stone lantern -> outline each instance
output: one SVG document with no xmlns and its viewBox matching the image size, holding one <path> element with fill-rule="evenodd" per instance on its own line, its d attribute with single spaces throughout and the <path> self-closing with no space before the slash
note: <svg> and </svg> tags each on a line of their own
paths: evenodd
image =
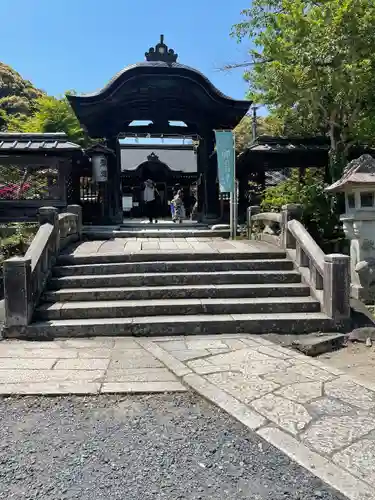
<svg viewBox="0 0 375 500">
<path fill-rule="evenodd" d="M 369 301 L 375 299 L 375 160 L 372 156 L 365 154 L 349 163 L 340 179 L 325 190 L 332 193 L 344 192 L 345 198 L 345 213 L 340 216 L 345 234 L 350 241 L 351 283 L 351 296 L 360 300 Z"/>
</svg>

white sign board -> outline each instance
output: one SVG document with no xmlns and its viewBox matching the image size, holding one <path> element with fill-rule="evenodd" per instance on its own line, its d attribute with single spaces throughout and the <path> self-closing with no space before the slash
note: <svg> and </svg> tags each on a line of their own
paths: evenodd
<svg viewBox="0 0 375 500">
<path fill-rule="evenodd" d="M 107 158 L 103 155 L 94 155 L 92 158 L 92 166 L 93 178 L 94 182 L 98 183 L 103 182 L 107 182 L 108 180 L 108 173 Z"/>
</svg>

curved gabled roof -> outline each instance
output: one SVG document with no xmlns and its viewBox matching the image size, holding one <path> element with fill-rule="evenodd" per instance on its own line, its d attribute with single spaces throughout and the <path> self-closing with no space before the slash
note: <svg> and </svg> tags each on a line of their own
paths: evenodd
<svg viewBox="0 0 375 500">
<path fill-rule="evenodd" d="M 146 54 L 146 61 L 127 66 L 113 77 L 103 88 L 95 92 L 79 96 L 75 95 L 67 95 L 68 99 L 81 124 L 85 127 L 89 134 L 95 136 L 109 136 L 130 131 L 127 127 L 133 120 L 151 120 L 159 131 L 164 134 L 168 120 L 179 120 L 186 123 L 192 133 L 205 129 L 222 128 L 234 128 L 246 113 L 251 105 L 251 101 L 232 99 L 217 89 L 200 71 L 176 62 L 177 54 L 165 45 L 163 35 L 160 42 Z"/>
<path fill-rule="evenodd" d="M 101 97 L 110 93 L 121 84 L 124 79 L 128 79 L 131 75 L 134 69 L 137 73 L 139 68 L 159 68 L 175 70 L 181 70 L 187 74 L 191 78 L 201 80 L 202 84 L 206 85 L 208 89 L 221 98 L 238 104 L 243 103 L 245 107 L 249 108 L 251 104 L 251 101 L 245 100 L 236 100 L 226 95 L 222 92 L 201 72 L 189 66 L 178 63 L 169 63 L 161 61 L 144 61 L 129 65 L 128 65 L 111 78 L 107 84 L 99 90 L 89 93 L 82 94 L 78 96 L 68 96 L 69 99 L 74 98 L 90 98 Z"/>
</svg>

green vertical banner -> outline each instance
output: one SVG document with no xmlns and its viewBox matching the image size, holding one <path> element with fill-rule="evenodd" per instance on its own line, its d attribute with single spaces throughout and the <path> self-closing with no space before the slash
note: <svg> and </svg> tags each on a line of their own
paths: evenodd
<svg viewBox="0 0 375 500">
<path fill-rule="evenodd" d="M 219 188 L 221 193 L 234 193 L 235 185 L 235 143 L 233 131 L 221 131 L 215 130 L 218 170 Z"/>
</svg>

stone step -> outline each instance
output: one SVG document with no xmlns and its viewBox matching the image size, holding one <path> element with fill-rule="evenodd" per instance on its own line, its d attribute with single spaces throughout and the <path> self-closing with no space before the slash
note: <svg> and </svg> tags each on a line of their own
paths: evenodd
<svg viewBox="0 0 375 500">
<path fill-rule="evenodd" d="M 86 265 L 91 264 L 114 263 L 136 262 L 173 261 L 200 261 L 219 260 L 223 261 L 240 260 L 249 260 L 284 259 L 286 255 L 285 251 L 280 250 L 266 251 L 255 251 L 233 252 L 229 250 L 225 254 L 222 250 L 220 253 L 211 251 L 207 252 L 164 251 L 159 250 L 157 251 L 136 251 L 133 253 L 117 253 L 80 255 L 78 254 L 61 254 L 57 260 L 57 265 Z"/>
<path fill-rule="evenodd" d="M 152 262 L 89 264 L 58 267 L 53 268 L 53 276 L 59 277 L 70 276 L 121 274 L 136 273 L 166 273 L 170 272 L 177 273 L 200 272 L 233 271 L 241 271 L 250 270 L 254 271 L 273 270 L 293 270 L 294 266 L 292 261 L 285 259 L 263 260 L 259 259 L 257 260 L 221 260 L 201 261 L 197 262 L 193 261 L 160 261 Z"/>
<path fill-rule="evenodd" d="M 5 331 L 6 338 L 14 338 L 43 339 L 63 337 L 112 336 L 145 336 L 211 334 L 234 333 L 260 334 L 269 332 L 290 334 L 299 333 L 308 333 L 316 331 L 333 331 L 332 320 L 323 313 L 313 312 L 315 313 L 290 313 L 214 315 L 189 315 L 128 318 L 85 319 L 67 320 L 57 320 L 33 323 L 23 332 L 19 329 Z"/>
<path fill-rule="evenodd" d="M 102 300 L 133 300 L 193 298 L 203 299 L 206 298 L 236 298 L 267 297 L 310 296 L 310 290 L 308 286 L 302 283 L 288 284 L 281 283 L 279 284 L 258 284 L 254 285 L 244 284 L 210 285 L 180 286 L 171 285 L 173 286 L 133 287 L 89 288 L 64 288 L 60 290 L 45 292 L 43 299 L 46 302 L 56 302 Z"/>
<path fill-rule="evenodd" d="M 92 275 L 59 277 L 51 278 L 48 284 L 48 289 L 75 288 L 86 288 L 109 287 L 107 286 L 118 287 L 159 286 L 180 285 L 211 285 L 243 283 L 248 284 L 263 283 L 267 284 L 276 283 L 301 283 L 301 275 L 296 271 L 274 271 L 234 271 L 174 273 L 157 273 L 139 274 L 135 273 L 103 275 L 98 276 Z"/>
<path fill-rule="evenodd" d="M 73 319 L 108 318 L 135 317 L 181 315 L 201 315 L 206 314 L 210 315 L 223 314 L 246 314 L 263 313 L 261 314 L 296 312 L 319 312 L 321 303 L 310 297 L 268 297 L 266 298 L 203 299 L 176 299 L 125 301 L 101 301 L 65 302 L 48 303 L 41 305 L 35 312 L 35 319 L 42 320 Z"/>
<path fill-rule="evenodd" d="M 153 222 L 151 225 L 147 219 L 142 221 L 132 222 L 131 221 L 125 222 L 118 227 L 118 229 L 123 230 L 129 230 L 127 229 L 136 230 L 144 230 L 149 229 L 158 230 L 177 229 L 192 230 L 205 229 L 207 230 L 211 228 L 208 224 L 191 221 L 183 221 L 181 225 L 173 222 L 172 220 L 166 221 L 158 221 L 158 223 Z M 102 226 L 101 229 L 106 228 Z"/>
<path fill-rule="evenodd" d="M 191 237 L 198 238 L 230 238 L 230 231 L 226 229 L 183 229 L 183 225 L 176 225 L 175 228 L 169 229 L 159 229 L 150 227 L 150 229 L 116 229 L 112 230 L 95 228 L 88 230 L 85 228 L 83 233 L 85 237 L 91 240 L 109 239 L 116 238 L 164 238 L 168 239 L 173 238 L 187 238 Z"/>
</svg>

